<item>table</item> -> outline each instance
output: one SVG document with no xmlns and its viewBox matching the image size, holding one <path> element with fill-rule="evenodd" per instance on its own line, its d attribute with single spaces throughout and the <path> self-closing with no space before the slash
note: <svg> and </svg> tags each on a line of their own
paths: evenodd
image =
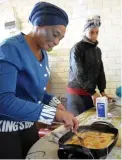
<svg viewBox="0 0 122 160">
<path fill-rule="evenodd" d="M 63 127 L 65 126 L 61 126 L 50 133 L 48 134 L 44 137 L 40 139 L 32 146 L 27 155 L 26 159 L 58 159 L 57 153 L 58 147 L 58 146 L 57 142 L 60 137 L 68 131 Z M 120 138 L 121 132 L 121 126 L 122 128 L 121 121 L 121 108 L 120 106 L 112 105 L 108 107 L 110 108 L 109 109 L 108 116 L 109 118 L 105 121 L 112 123 L 115 127 L 119 129 L 119 137 L 116 145 L 107 157 L 107 159 L 121 159 L 121 136 Z M 81 114 L 77 117 L 80 123 L 80 125 L 84 125 L 93 123 L 94 122 L 99 120 L 96 117 L 96 109 L 94 108 L 91 109 Z"/>
</svg>

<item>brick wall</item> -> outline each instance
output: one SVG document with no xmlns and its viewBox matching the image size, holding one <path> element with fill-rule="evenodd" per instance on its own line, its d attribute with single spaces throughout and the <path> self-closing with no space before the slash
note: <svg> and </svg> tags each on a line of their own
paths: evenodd
<svg viewBox="0 0 122 160">
<path fill-rule="evenodd" d="M 120 24 L 121 18 L 121 0 L 64 0 L 45 0 L 55 4 L 61 7 L 66 10 L 69 16 L 70 22 L 67 28 L 67 32 L 65 37 L 57 47 L 55 48 L 53 52 L 49 53 L 49 59 L 51 70 L 51 78 L 52 92 L 60 97 L 66 93 L 66 87 L 68 78 L 69 62 L 69 50 L 75 43 L 81 39 L 83 27 L 85 20 L 88 15 L 100 14 L 102 20 L 102 24 L 100 29 L 99 40 L 99 45 L 102 51 L 103 55 L 103 59 L 105 70 L 107 81 L 107 87 L 106 92 L 111 94 L 115 94 L 115 88 L 120 85 L 121 81 L 121 22 Z M 31 10 L 34 4 L 39 1 L 35 0 L 13 0 L 9 1 L 6 1 L 0 4 L 0 17 L 5 21 L 11 18 L 12 6 L 20 22 L 21 30 L 26 33 L 30 31 L 32 26 L 28 22 L 28 17 Z"/>
</svg>

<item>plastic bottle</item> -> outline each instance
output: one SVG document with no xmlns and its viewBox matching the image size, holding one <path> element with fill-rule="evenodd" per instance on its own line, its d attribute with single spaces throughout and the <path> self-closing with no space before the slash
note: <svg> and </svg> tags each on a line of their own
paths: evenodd
<svg viewBox="0 0 122 160">
<path fill-rule="evenodd" d="M 98 97 L 96 100 L 96 110 L 97 118 L 100 118 L 107 119 L 108 107 L 108 102 L 107 97 Z"/>
</svg>

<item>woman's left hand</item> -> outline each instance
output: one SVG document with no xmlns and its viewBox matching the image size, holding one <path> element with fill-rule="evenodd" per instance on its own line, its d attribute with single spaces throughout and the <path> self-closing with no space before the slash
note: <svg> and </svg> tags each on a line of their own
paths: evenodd
<svg viewBox="0 0 122 160">
<path fill-rule="evenodd" d="M 57 109 L 64 111 L 66 111 L 66 107 L 65 109 L 64 105 L 61 104 L 61 102 L 59 105 L 58 103 Z"/>
</svg>

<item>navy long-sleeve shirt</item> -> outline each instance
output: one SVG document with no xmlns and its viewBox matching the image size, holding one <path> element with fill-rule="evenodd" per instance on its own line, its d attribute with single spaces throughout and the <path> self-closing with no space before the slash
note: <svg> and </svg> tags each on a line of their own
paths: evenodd
<svg viewBox="0 0 122 160">
<path fill-rule="evenodd" d="M 0 119 L 3 120 L 26 121 L 34 122 L 35 121 L 39 121 L 47 124 L 51 124 L 54 119 L 55 115 L 56 109 L 57 104 L 60 103 L 56 98 L 55 96 L 51 95 L 46 92 L 46 87 L 49 79 L 50 73 L 48 63 L 48 58 L 47 54 L 45 50 L 42 50 L 43 55 L 43 59 L 39 62 L 29 47 L 25 39 L 23 34 L 22 33 L 18 35 L 10 38 L 9 38 L 3 42 L 0 46 Z"/>
</svg>

